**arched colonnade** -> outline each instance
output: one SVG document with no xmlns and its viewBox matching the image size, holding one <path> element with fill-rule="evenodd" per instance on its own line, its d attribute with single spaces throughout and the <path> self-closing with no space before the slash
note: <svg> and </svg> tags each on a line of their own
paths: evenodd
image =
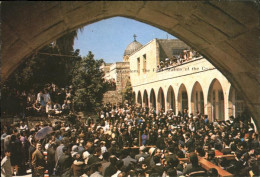
<svg viewBox="0 0 260 177">
<path fill-rule="evenodd" d="M 207 81 L 208 82 L 195 81 L 192 83 L 189 82 L 185 83 L 185 80 L 182 84 L 174 83 L 170 83 L 167 85 L 156 87 L 156 85 L 147 85 L 146 89 L 142 90 L 134 89 L 134 102 L 138 104 L 143 107 L 155 108 L 156 112 L 161 111 L 165 111 L 172 110 L 176 116 L 180 112 L 186 109 L 195 116 L 199 111 L 199 113 L 208 115 L 209 119 L 212 121 L 216 119 L 223 120 L 227 120 L 231 115 L 236 116 L 241 115 L 245 107 L 245 102 L 241 99 L 241 95 L 235 91 L 235 90 L 228 81 L 215 78 Z"/>
</svg>

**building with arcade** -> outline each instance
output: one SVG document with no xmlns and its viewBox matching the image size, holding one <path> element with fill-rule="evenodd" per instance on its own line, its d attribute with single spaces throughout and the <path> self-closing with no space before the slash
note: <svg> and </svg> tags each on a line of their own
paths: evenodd
<svg viewBox="0 0 260 177">
<path fill-rule="evenodd" d="M 153 107 L 157 112 L 161 110 L 164 111 L 172 110 L 176 114 L 177 114 L 185 109 L 194 115 L 198 113 L 207 114 L 210 120 L 227 120 L 231 115 L 236 116 L 244 114 L 247 110 L 245 102 L 242 99 L 240 94 L 234 90 L 231 84 L 222 73 L 203 57 L 183 42 L 177 39 L 156 39 L 156 38 L 144 45 L 140 44 L 134 35 L 134 41 L 128 45 L 124 53 L 123 60 L 124 66 L 129 66 L 128 72 L 124 72 L 124 78 L 126 79 L 130 77 L 131 84 L 133 88 L 134 96 L 134 103 L 138 104 L 139 106 L 151 108 Z M 114 78 L 119 78 L 121 72 L 113 70 L 110 64 L 110 70 L 107 68 L 106 77 L 111 76 L 114 71 Z M 116 83 L 118 84 L 120 89 L 124 88 L 126 82 L 122 83 L 122 77 L 121 81 Z"/>
</svg>

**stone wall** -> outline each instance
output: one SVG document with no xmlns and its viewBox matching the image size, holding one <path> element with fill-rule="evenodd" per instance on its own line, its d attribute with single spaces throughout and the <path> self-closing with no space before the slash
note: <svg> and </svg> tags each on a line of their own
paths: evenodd
<svg viewBox="0 0 260 177">
<path fill-rule="evenodd" d="M 258 119 L 260 116 L 260 83 L 259 70 L 260 66 L 259 59 L 260 55 L 259 50 L 260 46 L 259 39 L 260 30 L 259 25 L 259 4 L 255 1 L 228 1 L 224 2 L 220 1 L 194 1 L 190 2 L 170 1 L 115 1 L 61 2 L 57 1 L 53 2 L 46 2 L 1 2 L 2 53 L 1 78 L 4 82 L 12 72 L 24 61 L 25 57 L 29 56 L 44 46 L 70 31 L 74 30 L 85 25 L 93 23 L 103 19 L 119 16 L 131 18 L 157 27 L 179 38 L 204 56 L 231 82 L 235 89 L 241 92 L 255 118 L 258 128 L 260 128 L 260 122 Z"/>
<path fill-rule="evenodd" d="M 116 90 L 114 91 L 108 91 L 105 93 L 102 101 L 104 104 L 109 103 L 114 104 L 112 105 L 117 105 L 121 103 L 122 103 L 122 97 L 121 93 Z"/>
</svg>

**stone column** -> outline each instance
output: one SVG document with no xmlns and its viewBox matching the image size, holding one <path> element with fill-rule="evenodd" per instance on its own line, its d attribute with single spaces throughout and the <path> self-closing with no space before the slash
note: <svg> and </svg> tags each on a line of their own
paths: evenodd
<svg viewBox="0 0 260 177">
<path fill-rule="evenodd" d="M 190 116 L 190 113 L 192 113 L 191 98 L 191 94 L 190 96 L 188 93 L 187 91 L 188 100 L 188 111 Z"/>
<path fill-rule="evenodd" d="M 177 109 L 179 109 L 178 96 L 178 94 L 175 98 L 175 115 L 177 115 L 179 110 Z"/>
<path fill-rule="evenodd" d="M 224 97 L 224 119 L 225 121 L 229 119 L 229 108 L 230 110 L 229 103 L 229 91 L 225 91 L 224 93 L 223 91 Z M 233 103 L 232 96 L 231 98 L 231 99 Z M 232 102 L 232 106 L 233 108 L 233 104 Z"/>
</svg>

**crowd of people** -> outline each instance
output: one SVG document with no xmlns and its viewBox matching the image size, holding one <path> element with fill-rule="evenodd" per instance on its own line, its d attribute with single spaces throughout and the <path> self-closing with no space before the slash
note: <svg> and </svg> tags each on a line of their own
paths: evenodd
<svg viewBox="0 0 260 177">
<path fill-rule="evenodd" d="M 160 62 L 157 67 L 157 70 L 160 71 L 172 66 L 176 66 L 181 64 L 187 61 L 192 60 L 192 59 L 201 57 L 201 55 L 197 52 L 192 49 L 188 50 L 189 49 L 187 49 L 183 50 L 178 56 L 173 55 L 173 57 L 169 58 L 167 58 L 160 60 Z"/>
<path fill-rule="evenodd" d="M 23 91 L 21 92 L 15 89 L 13 89 L 5 95 L 5 101 L 6 105 L 2 105 L 3 116 L 7 116 L 24 118 L 30 116 L 41 116 L 45 115 L 50 116 L 66 114 L 67 115 L 72 108 L 72 88 L 59 88 L 53 84 L 47 84 L 45 87 L 36 91 L 32 88 L 29 92 Z"/>
<path fill-rule="evenodd" d="M 90 117 L 83 119 L 72 114 L 65 122 L 59 121 L 47 124 L 41 123 L 36 125 L 30 129 L 24 122 L 20 122 L 20 124 L 2 125 L 1 130 L 1 151 L 2 163 L 1 161 L 2 172 L 7 176 L 12 176 L 15 171 L 20 175 L 25 173 L 25 169 L 31 168 L 33 176 L 42 176 L 47 169 L 50 176 L 80 176 L 85 177 L 120 176 L 191 176 L 195 175 L 204 176 L 218 176 L 218 172 L 214 167 L 207 171 L 199 165 L 199 159 L 204 158 L 216 165 L 236 176 L 255 176 L 260 175 L 257 155 L 259 155 L 259 139 L 253 124 L 244 119 L 230 117 L 230 120 L 222 121 L 216 120 L 212 122 L 208 120 L 207 116 L 198 113 L 195 115 L 190 115 L 185 111 L 176 115 L 170 110 L 166 112 L 162 111 L 157 112 L 153 109 L 144 108 L 128 105 L 114 106 L 107 104 L 97 111 L 97 118 Z M 51 127 L 53 131 L 43 138 L 37 139 L 35 136 L 40 129 L 47 126 Z M 228 154 L 234 154 L 234 159 L 216 158 L 217 155 L 225 155 Z M 178 159 L 187 157 L 190 161 L 189 165 Z M 47 153 L 47 162 L 44 158 L 44 153 Z"/>
</svg>

